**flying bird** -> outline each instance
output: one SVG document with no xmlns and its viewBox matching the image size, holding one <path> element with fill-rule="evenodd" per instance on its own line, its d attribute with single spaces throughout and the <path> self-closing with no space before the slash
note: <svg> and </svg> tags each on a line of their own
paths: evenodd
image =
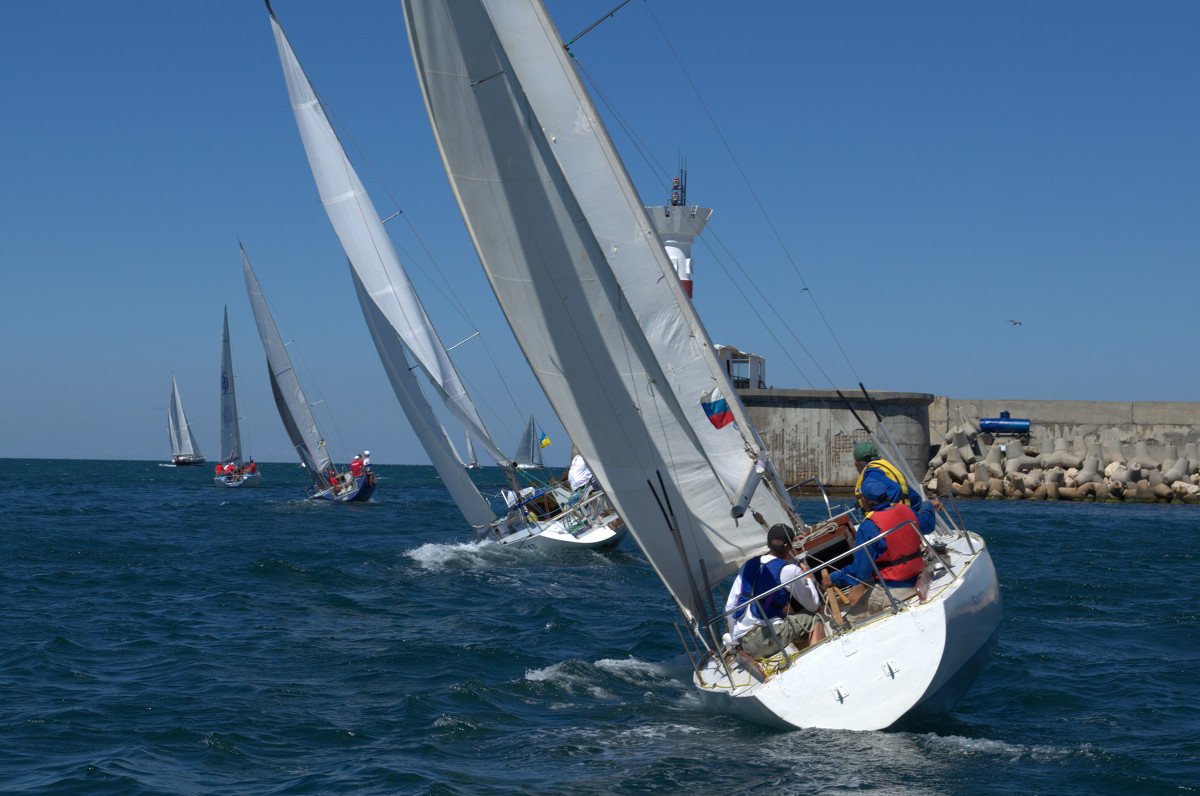
<svg viewBox="0 0 1200 796">
<path fill-rule="evenodd" d="M 1009 323 L 1014 326 L 1018 325 L 1022 325 L 1022 322 L 1015 320 L 1009 320 Z"/>
</svg>

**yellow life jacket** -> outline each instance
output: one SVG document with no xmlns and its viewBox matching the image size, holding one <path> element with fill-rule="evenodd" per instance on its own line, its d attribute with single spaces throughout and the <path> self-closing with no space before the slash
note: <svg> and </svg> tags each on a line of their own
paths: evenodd
<svg viewBox="0 0 1200 796">
<path fill-rule="evenodd" d="M 869 469 L 874 468 L 881 470 L 885 476 L 900 486 L 901 498 L 899 502 L 905 505 L 910 505 L 909 492 L 905 478 L 893 464 L 883 459 L 874 459 L 866 464 L 859 475 L 855 485 L 855 497 L 861 501 L 861 491 L 863 479 Z"/>
</svg>

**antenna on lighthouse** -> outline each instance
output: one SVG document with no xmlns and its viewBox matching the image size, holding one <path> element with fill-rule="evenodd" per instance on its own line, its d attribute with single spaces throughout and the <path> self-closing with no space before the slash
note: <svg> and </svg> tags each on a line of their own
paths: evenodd
<svg viewBox="0 0 1200 796">
<path fill-rule="evenodd" d="M 712 212 L 712 208 L 703 208 L 687 205 L 687 177 L 686 160 L 681 156 L 678 176 L 672 179 L 669 203 L 663 206 L 647 208 L 656 231 L 665 248 L 686 293 L 690 299 L 693 294 L 691 247 L 695 239 L 703 230 Z"/>
</svg>

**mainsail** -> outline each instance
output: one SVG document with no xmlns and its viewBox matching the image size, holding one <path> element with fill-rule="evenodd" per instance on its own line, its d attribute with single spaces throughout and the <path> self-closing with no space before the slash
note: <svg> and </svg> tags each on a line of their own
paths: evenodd
<svg viewBox="0 0 1200 796">
<path fill-rule="evenodd" d="M 496 516 L 465 471 L 423 393 L 408 362 L 403 345 L 378 306 L 369 296 L 355 269 L 350 268 L 360 305 L 383 365 L 403 410 L 451 496 L 468 522 L 479 528 L 496 520 Z"/>
<path fill-rule="evenodd" d="M 172 372 L 172 387 L 168 410 L 168 428 L 173 457 L 180 456 L 189 457 L 199 455 L 199 449 L 187 419 L 174 374 Z"/>
<path fill-rule="evenodd" d="M 704 596 L 765 540 L 763 527 L 738 518 L 747 503 L 770 523 L 796 521 L 782 486 L 713 351 L 707 334 L 679 285 L 664 250 L 544 8 L 529 0 L 408 0 L 405 11 L 410 40 L 430 119 L 454 193 L 489 279 L 520 345 L 570 437 L 588 453 L 588 461 L 644 552 L 686 615 L 705 618 Z M 710 422 L 702 404 L 722 392 L 736 421 L 719 428 Z"/>
<path fill-rule="evenodd" d="M 266 355 L 271 386 L 277 407 L 288 434 L 302 462 L 308 470 L 314 486 L 324 489 L 327 485 L 324 474 L 334 468 L 324 440 L 317 426 L 283 342 L 243 247 L 241 247 L 244 275 L 249 299 Z"/>
<path fill-rule="evenodd" d="M 225 463 L 232 463 L 239 467 L 242 463 L 242 451 L 238 420 L 228 321 L 228 311 L 226 306 L 224 313 L 221 365 L 221 395 L 220 399 L 221 439 L 220 462 Z"/>
<path fill-rule="evenodd" d="M 375 208 L 353 168 L 323 108 L 272 10 L 270 20 L 284 70 L 290 101 L 323 205 L 355 273 L 407 350 L 424 370 L 453 415 L 469 429 L 499 464 L 507 461 L 484 425 L 395 252 Z"/>
</svg>

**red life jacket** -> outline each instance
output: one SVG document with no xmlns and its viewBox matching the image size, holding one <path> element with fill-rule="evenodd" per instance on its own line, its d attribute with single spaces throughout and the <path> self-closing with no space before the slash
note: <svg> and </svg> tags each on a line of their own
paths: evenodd
<svg viewBox="0 0 1200 796">
<path fill-rule="evenodd" d="M 895 504 L 887 508 L 868 515 L 882 534 L 894 528 L 898 529 L 885 538 L 887 548 L 885 552 L 874 560 L 884 581 L 901 581 L 914 579 L 919 576 L 924 567 L 916 515 L 907 504 Z M 896 528 L 906 522 L 912 524 Z"/>
</svg>

